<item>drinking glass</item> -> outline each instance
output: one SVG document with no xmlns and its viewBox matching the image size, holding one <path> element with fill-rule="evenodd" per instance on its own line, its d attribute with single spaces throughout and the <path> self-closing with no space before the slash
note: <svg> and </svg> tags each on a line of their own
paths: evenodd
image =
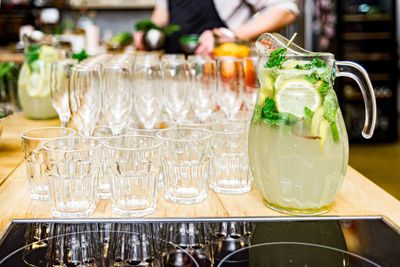
<svg viewBox="0 0 400 267">
<path fill-rule="evenodd" d="M 200 121 L 205 121 L 212 113 L 216 109 L 217 105 L 216 94 L 217 96 L 217 79 L 216 64 L 214 60 L 207 60 L 203 58 L 196 59 L 192 59 L 189 63 L 191 78 L 191 93 L 192 91 L 191 102 L 193 111 Z"/>
<path fill-rule="evenodd" d="M 71 68 L 71 83 L 69 92 L 70 108 L 71 116 L 74 123 L 80 132 L 84 132 L 95 127 L 99 119 L 99 115 L 101 110 L 101 97 L 102 93 L 100 76 L 101 68 L 96 64 L 90 64 L 88 65 L 77 65 Z"/>
<path fill-rule="evenodd" d="M 128 123 L 129 134 L 131 135 L 135 135 L 156 136 L 156 133 L 163 129 L 168 129 L 175 128 L 177 127 L 177 123 L 173 121 L 167 120 L 160 120 L 155 123 L 153 128 L 151 129 L 146 129 L 141 121 L 132 121 Z"/>
<path fill-rule="evenodd" d="M 128 115 L 131 111 L 132 105 L 132 99 L 133 95 L 131 82 L 130 69 L 129 64 L 124 63 L 107 64 L 103 69 L 102 75 L 104 95 L 103 100 L 103 120 L 107 125 L 111 126 L 114 133 L 118 134 L 128 121 Z"/>
<path fill-rule="evenodd" d="M 211 188 L 217 193 L 234 194 L 241 194 L 250 191 L 251 186 L 251 182 L 249 174 L 249 163 L 247 149 L 247 125 L 244 123 L 236 122 L 225 122 L 212 126 L 211 151 L 211 157 L 210 179 L 209 183 Z"/>
<path fill-rule="evenodd" d="M 148 136 L 130 135 L 110 138 L 104 143 L 106 151 L 106 158 L 111 177 L 112 206 L 115 213 L 120 215 L 137 216 L 143 216 L 154 212 L 157 202 L 157 187 L 159 172 L 161 165 L 161 140 L 154 137 Z"/>
<path fill-rule="evenodd" d="M 133 96 L 134 108 L 138 117 L 146 129 L 152 129 L 157 121 L 160 117 L 162 111 L 163 87 L 163 80 L 161 68 L 161 62 L 153 57 L 148 58 L 144 58 L 136 60 L 133 69 L 132 75 L 133 83 Z"/>
<path fill-rule="evenodd" d="M 184 121 L 179 124 L 179 127 L 200 128 L 204 128 L 210 130 L 211 130 L 211 127 L 219 123 L 223 117 L 219 116 L 216 115 L 218 114 L 212 113 L 208 118 L 204 120 L 200 120 L 198 117 L 193 114 L 189 115 Z"/>
<path fill-rule="evenodd" d="M 161 56 L 161 60 L 162 62 L 166 62 L 172 60 L 172 61 L 175 60 L 185 60 L 185 55 L 181 53 L 174 53 L 170 54 L 165 54 Z"/>
<path fill-rule="evenodd" d="M 163 61 L 163 75 L 165 88 L 164 99 L 164 106 L 167 113 L 170 119 L 175 121 L 179 123 L 184 120 L 186 116 L 190 109 L 190 78 L 189 67 L 187 61 L 180 59 L 174 59 L 174 60 Z"/>
<path fill-rule="evenodd" d="M 255 105 L 259 87 L 259 83 L 257 77 L 257 70 L 256 72 L 258 61 L 258 57 L 248 57 L 243 59 L 244 73 L 245 84 L 244 97 L 244 103 L 247 110 L 253 110 Z"/>
<path fill-rule="evenodd" d="M 41 146 L 43 142 L 56 138 L 68 136 L 73 136 L 76 134 L 75 130 L 61 127 L 45 127 L 41 128 L 36 128 L 25 131 L 21 134 L 23 151 L 26 161 L 26 171 L 30 189 L 30 194 L 32 199 L 45 201 L 49 200 L 49 187 L 47 177 L 45 170 L 45 164 L 43 160 L 43 153 Z"/>
<path fill-rule="evenodd" d="M 206 176 L 209 154 L 209 146 L 211 135 L 211 131 L 201 128 L 187 128 L 180 127 L 173 129 L 169 129 L 161 130 L 155 135 L 163 141 L 162 150 L 162 162 L 165 198 L 170 201 L 183 204 L 190 204 L 200 202 L 206 198 L 208 185 Z"/>
<path fill-rule="evenodd" d="M 68 92 L 70 84 L 71 68 L 79 62 L 73 59 L 64 59 L 62 60 L 53 62 L 51 66 L 50 79 L 50 88 L 52 104 L 54 108 L 58 113 L 62 128 L 63 127 L 67 127 L 70 119 L 69 100 Z"/>
<path fill-rule="evenodd" d="M 240 108 L 243 102 L 244 82 L 243 61 L 237 58 L 233 57 L 218 57 L 217 60 L 217 68 L 218 72 L 217 87 L 217 96 L 218 104 L 221 110 L 225 113 L 228 118 L 233 118 Z"/>
<path fill-rule="evenodd" d="M 104 146 L 102 143 L 100 154 L 100 172 L 97 180 L 96 181 L 96 190 L 95 194 L 97 199 L 111 199 L 110 178 L 109 171 L 107 167 L 104 148 Z M 125 127 L 120 130 L 118 134 L 114 133 L 112 127 L 108 126 L 97 126 L 85 133 L 79 132 L 79 135 L 82 136 L 92 137 L 99 140 L 103 142 L 109 138 L 118 135 L 123 135 L 130 134 L 131 130 Z"/>
<path fill-rule="evenodd" d="M 100 151 L 102 142 L 98 139 L 87 137 L 64 137 L 44 142 L 42 146 L 44 153 L 44 159 L 50 187 L 50 195 L 52 215 L 56 217 L 82 217 L 91 215 L 94 211 L 96 203 L 95 198 L 95 185 L 100 169 Z"/>
</svg>

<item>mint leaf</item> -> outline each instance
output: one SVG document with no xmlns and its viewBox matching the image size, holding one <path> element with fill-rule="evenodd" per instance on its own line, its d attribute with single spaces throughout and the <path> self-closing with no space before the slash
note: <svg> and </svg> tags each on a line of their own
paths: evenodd
<svg viewBox="0 0 400 267">
<path fill-rule="evenodd" d="M 256 108 L 255 106 L 252 122 L 254 123 L 259 122 L 257 121 L 261 120 L 262 116 L 262 107 L 260 105 L 256 105 Z"/>
<path fill-rule="evenodd" d="M 305 118 L 307 119 L 311 119 L 313 117 L 314 113 L 313 111 L 306 106 L 305 105 L 304 110 Z"/>
<path fill-rule="evenodd" d="M 274 100 L 269 97 L 268 96 L 265 100 L 264 105 L 262 109 L 262 117 L 264 117 L 264 118 L 268 116 L 268 114 L 273 113 L 277 113 L 276 104 Z"/>
<path fill-rule="evenodd" d="M 310 75 L 305 75 L 304 78 L 308 81 L 312 83 L 314 83 L 318 81 L 319 79 L 319 78 L 315 72 Z"/>
<path fill-rule="evenodd" d="M 261 116 L 260 120 L 267 122 L 269 124 L 279 125 L 284 124 L 291 124 L 298 121 L 299 119 L 298 117 L 290 113 L 285 112 L 281 113 L 277 110 L 275 101 L 271 98 L 267 97 L 262 108 L 260 106 L 261 110 Z M 253 119 L 254 121 L 254 116 Z"/>
<path fill-rule="evenodd" d="M 339 142 L 339 133 L 338 131 L 336 122 L 334 122 L 330 124 L 330 127 L 332 135 L 333 141 L 337 143 Z"/>
<path fill-rule="evenodd" d="M 269 58 L 265 65 L 263 66 L 266 68 L 270 68 L 279 66 L 279 68 L 285 59 L 286 51 L 287 50 L 286 47 L 282 47 L 282 48 L 277 49 L 270 53 Z"/>
<path fill-rule="evenodd" d="M 332 91 L 331 91 L 325 96 L 323 104 L 324 108 L 324 116 L 326 120 L 330 123 L 336 122 L 336 115 L 338 107 L 338 103 L 337 102 L 335 93 Z"/>
<path fill-rule="evenodd" d="M 135 24 L 135 29 L 138 31 L 147 31 L 153 29 L 159 29 L 156 24 L 154 24 L 150 19 L 146 19 L 141 21 L 140 21 Z"/>
<path fill-rule="evenodd" d="M 30 45 L 25 53 L 25 61 L 26 61 L 28 65 L 32 72 L 33 69 L 31 64 L 35 62 L 35 61 L 39 59 L 40 46 L 36 45 Z"/>
<path fill-rule="evenodd" d="M 319 87 L 317 89 L 323 98 L 324 96 L 325 98 L 325 96 L 329 90 L 330 88 L 329 83 L 325 81 L 323 81 Z"/>
<path fill-rule="evenodd" d="M 90 56 L 85 52 L 87 51 L 83 50 L 79 53 L 76 53 L 72 54 L 72 58 L 75 59 L 79 60 L 77 61 L 80 62 L 84 59 L 88 58 Z"/>
<path fill-rule="evenodd" d="M 176 24 L 171 24 L 162 29 L 163 33 L 164 32 L 166 36 L 168 36 L 180 30 L 181 28 L 181 26 Z"/>
</svg>

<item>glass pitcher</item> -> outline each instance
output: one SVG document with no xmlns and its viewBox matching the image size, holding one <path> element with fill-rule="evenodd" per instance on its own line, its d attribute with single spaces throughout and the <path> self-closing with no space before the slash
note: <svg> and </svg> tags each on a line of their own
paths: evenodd
<svg viewBox="0 0 400 267">
<path fill-rule="evenodd" d="M 291 214 L 320 214 L 328 211 L 340 189 L 347 170 L 349 150 L 348 139 L 344 122 L 333 86 L 335 77 L 345 76 L 355 79 L 361 89 L 364 98 L 366 116 L 363 134 L 365 138 L 371 138 L 375 126 L 376 112 L 376 106 L 373 88 L 366 72 L 361 66 L 353 62 L 341 61 L 335 61 L 333 54 L 325 53 L 314 53 L 303 50 L 294 45 L 294 49 L 284 48 L 277 51 L 269 41 L 269 34 L 264 34 L 258 39 L 256 44 L 259 49 L 260 57 L 258 68 L 258 74 L 260 86 L 249 132 L 249 157 L 251 170 L 257 187 L 266 205 L 274 210 Z M 262 50 L 266 47 L 274 51 L 269 54 Z"/>
</svg>

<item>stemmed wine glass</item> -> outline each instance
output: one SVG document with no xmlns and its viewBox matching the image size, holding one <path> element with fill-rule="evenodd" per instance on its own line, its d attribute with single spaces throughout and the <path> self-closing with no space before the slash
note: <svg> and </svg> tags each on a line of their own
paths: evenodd
<svg viewBox="0 0 400 267">
<path fill-rule="evenodd" d="M 155 58 L 138 58 L 133 66 L 132 76 L 133 86 L 133 102 L 136 113 L 140 120 L 144 125 L 145 129 L 152 129 L 157 121 L 158 121 L 161 114 L 162 108 L 163 88 L 162 66 L 160 61 Z"/>
<path fill-rule="evenodd" d="M 64 60 L 55 61 L 51 64 L 50 81 L 50 88 L 52 104 L 54 108 L 58 113 L 62 128 L 63 127 L 67 127 L 70 119 L 69 100 L 68 92 L 70 84 L 71 68 L 79 62 L 73 59 L 62 59 Z"/>
<path fill-rule="evenodd" d="M 217 68 L 218 72 L 217 87 L 217 96 L 218 104 L 227 117 L 231 119 L 235 117 L 236 114 L 239 110 L 243 102 L 244 82 L 243 60 L 233 57 L 218 57 L 217 60 Z"/>
<path fill-rule="evenodd" d="M 89 135 L 89 131 L 95 127 L 98 121 L 101 108 L 101 91 L 100 68 L 96 65 L 81 65 L 79 64 L 71 68 L 71 83 L 69 93 L 70 107 L 71 117 L 77 129 L 85 135 Z"/>
<path fill-rule="evenodd" d="M 216 96 L 217 90 L 217 78 L 216 63 L 214 60 L 202 58 L 194 58 L 189 61 L 191 80 L 191 90 L 192 94 L 191 99 L 192 107 L 193 111 L 198 119 L 203 122 L 209 117 L 216 108 L 217 104 Z"/>
<path fill-rule="evenodd" d="M 244 71 L 245 84 L 244 101 L 245 106 L 247 110 L 252 111 L 254 108 L 256 101 L 258 91 L 259 87 L 259 83 L 257 78 L 257 74 L 256 70 L 258 62 L 258 57 L 248 57 L 243 59 Z"/>
<path fill-rule="evenodd" d="M 111 127 L 113 134 L 118 134 L 127 123 L 128 119 L 128 114 L 130 113 L 132 105 L 132 95 L 133 97 L 129 63 L 119 62 L 111 64 L 108 64 L 104 66 L 102 74 L 103 98 L 103 109 L 102 113 L 104 122 Z"/>
<path fill-rule="evenodd" d="M 188 112 L 190 108 L 190 77 L 189 68 L 188 64 L 186 60 L 178 59 L 172 59 L 163 62 L 163 76 L 165 85 L 164 104 L 166 110 L 171 120 L 175 120 L 177 123 L 181 123 L 185 119 Z"/>
</svg>

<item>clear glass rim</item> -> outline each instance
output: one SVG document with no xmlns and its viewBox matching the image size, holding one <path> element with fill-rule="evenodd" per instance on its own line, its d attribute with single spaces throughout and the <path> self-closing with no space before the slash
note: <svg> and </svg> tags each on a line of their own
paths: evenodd
<svg viewBox="0 0 400 267">
<path fill-rule="evenodd" d="M 157 129 L 151 129 L 137 128 L 133 126 L 129 126 L 131 124 L 142 123 L 141 120 L 132 120 L 128 122 L 128 126 L 125 127 L 127 129 L 133 131 L 149 132 L 152 133 L 157 132 L 161 130 L 168 129 L 173 129 L 179 126 L 178 125 L 176 122 L 175 122 L 171 120 L 159 119 L 161 120 L 157 120 L 156 123 L 157 124 L 165 122 L 168 126 L 167 128 Z"/>
<path fill-rule="evenodd" d="M 111 137 L 106 139 L 103 144 L 106 147 L 113 150 L 136 151 L 151 150 L 152 150 L 156 149 L 161 146 L 163 142 L 160 139 L 153 136 L 143 135 L 127 134 L 129 135 L 124 135 Z M 146 146 L 147 147 L 130 148 L 113 145 L 109 144 L 111 141 L 124 138 L 125 138 L 129 137 L 137 137 L 151 139 L 158 142 L 154 145 Z"/>
<path fill-rule="evenodd" d="M 67 58 L 58 60 L 52 62 L 52 65 L 62 65 L 75 64 L 73 65 L 78 64 L 78 60 L 70 58 Z"/>
<path fill-rule="evenodd" d="M 179 142 L 190 142 L 203 141 L 208 139 L 211 138 L 212 134 L 213 133 L 209 130 L 205 128 L 199 127 L 200 128 L 188 127 L 175 127 L 177 128 L 166 129 L 160 130 L 160 131 L 156 133 L 156 137 L 162 140 L 168 141 Z M 180 139 L 167 137 L 163 137 L 161 134 L 165 132 L 172 131 L 180 131 L 179 130 L 203 131 L 207 135 L 196 139 Z"/>
<path fill-rule="evenodd" d="M 228 122 L 223 122 L 215 126 L 219 126 L 223 127 L 223 125 L 237 125 L 238 130 L 236 131 L 227 131 L 215 130 L 212 128 L 211 130 L 213 134 L 228 135 L 235 135 L 243 133 L 246 133 L 246 128 L 247 124 L 237 121 L 226 121 Z M 240 131 L 239 129 L 240 127 Z"/>
<path fill-rule="evenodd" d="M 42 149 L 47 150 L 45 151 L 64 153 L 81 152 L 94 150 L 98 150 L 102 146 L 103 142 L 93 137 L 88 137 L 75 136 L 71 137 L 66 137 L 56 138 L 46 141 L 42 144 Z M 82 139 L 94 140 L 97 144 L 93 145 L 95 146 L 90 146 L 86 148 L 78 149 L 55 149 L 47 146 L 50 145 L 48 144 L 58 142 L 62 140 L 80 140 L 78 139 L 84 140 Z"/>
<path fill-rule="evenodd" d="M 243 59 L 232 56 L 222 56 L 218 57 L 215 57 L 216 61 L 223 61 L 221 60 L 227 61 L 242 62 L 243 62 Z"/>
<path fill-rule="evenodd" d="M 71 137 L 75 135 L 76 135 L 76 130 L 66 127 L 36 127 L 38 128 L 34 128 L 26 130 L 21 133 L 21 138 L 25 139 L 42 141 L 46 141 L 46 140 L 59 138 L 66 137 Z M 38 131 L 41 130 L 66 130 L 72 132 L 69 134 L 67 134 L 63 136 L 55 137 L 31 137 L 27 135 L 30 132 Z"/>
</svg>

